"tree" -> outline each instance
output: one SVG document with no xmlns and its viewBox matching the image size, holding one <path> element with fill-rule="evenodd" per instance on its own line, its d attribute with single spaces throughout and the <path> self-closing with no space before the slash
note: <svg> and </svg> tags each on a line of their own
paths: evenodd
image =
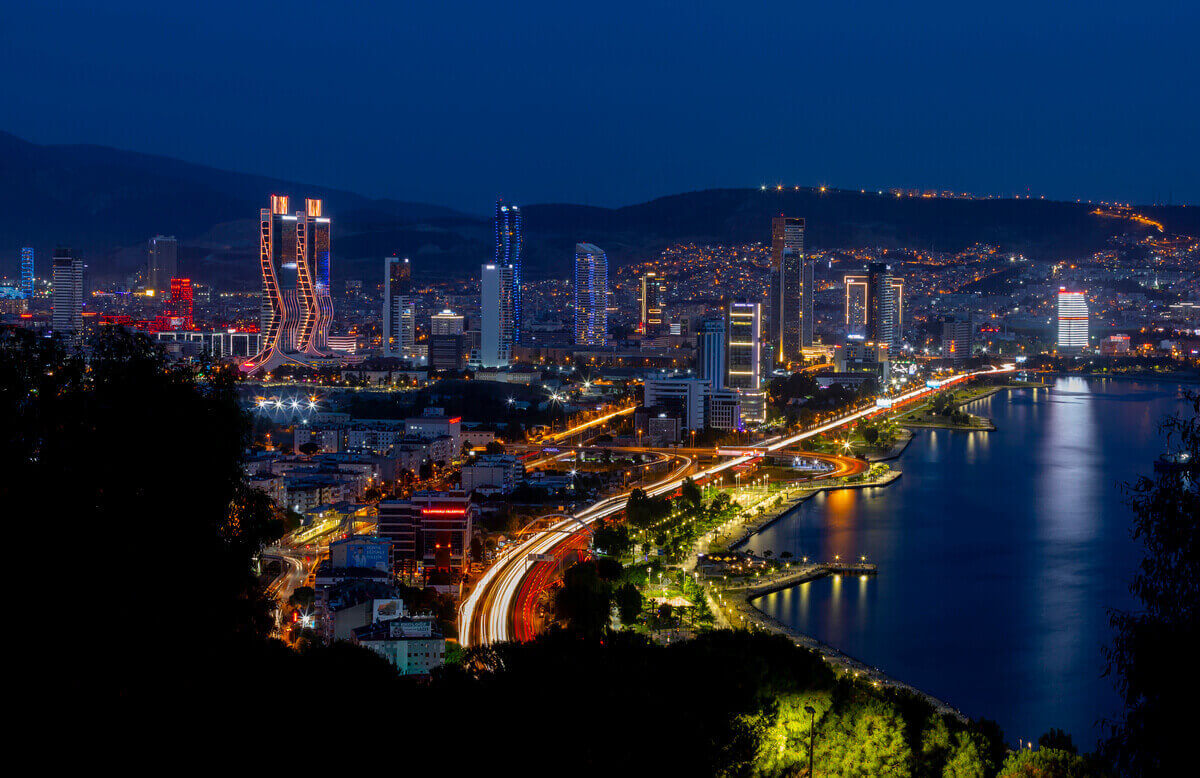
<svg viewBox="0 0 1200 778">
<path fill-rule="evenodd" d="M 700 488 L 690 476 L 684 478 L 681 488 L 681 499 L 686 506 L 691 510 L 697 509 L 700 505 L 702 501 L 702 494 Z"/>
<path fill-rule="evenodd" d="M 557 616 L 566 622 L 568 630 L 581 637 L 596 638 L 603 634 L 609 623 L 612 593 L 610 585 L 601 579 L 595 562 L 582 562 L 569 567 L 564 576 L 563 585 L 556 598 L 555 609 Z"/>
<path fill-rule="evenodd" d="M 117 327 L 105 327 L 94 343 L 89 365 L 67 354 L 61 342 L 16 329 L 0 329 L 0 497 L 14 516 L 43 516 L 48 500 L 71 534 L 71 548 L 86 550 L 86 558 L 64 561 L 81 571 L 104 559 L 105 613 L 91 624 L 91 650 L 62 658 L 74 678 L 100 686 L 105 697 L 140 711 L 221 689 L 248 699 L 253 682 L 237 657 L 254 650 L 271 629 L 269 606 L 253 568 L 257 554 L 283 533 L 282 513 L 265 494 L 247 487 L 242 463 L 252 426 L 237 402 L 232 368 L 170 366 L 155 343 Z M 175 569 L 203 571 L 202 579 L 182 589 L 166 583 L 156 571 L 167 562 Z M 79 580 L 72 576 L 59 593 L 52 578 L 41 596 L 66 602 L 78 597 Z M 180 482 L 179 473 L 187 473 L 189 486 Z"/>
<path fill-rule="evenodd" d="M 1190 717 L 1183 713 L 1194 706 L 1200 686 L 1189 668 L 1200 653 L 1200 506 L 1200 393 L 1189 392 L 1186 396 L 1192 414 L 1166 418 L 1161 427 L 1169 448 L 1175 448 L 1175 459 L 1159 469 L 1153 478 L 1143 477 L 1127 488 L 1127 503 L 1133 511 L 1133 536 L 1142 540 L 1146 553 L 1129 588 L 1142 605 L 1139 612 L 1112 612 L 1109 616 L 1117 635 L 1107 653 L 1108 673 L 1114 676 L 1126 707 L 1123 719 L 1113 725 L 1103 750 L 1125 774 L 1136 776 L 1185 774 L 1194 763 Z"/>
<path fill-rule="evenodd" d="M 504 446 L 499 441 L 493 440 L 487 443 L 485 447 L 486 453 L 489 455 L 499 455 L 504 453 Z"/>
<path fill-rule="evenodd" d="M 880 437 L 880 431 L 875 425 L 864 425 L 861 430 L 864 439 L 868 445 L 873 446 L 877 443 Z"/>
<path fill-rule="evenodd" d="M 321 445 L 311 440 L 300 445 L 298 450 L 306 456 L 311 457 L 322 450 Z"/>
<path fill-rule="evenodd" d="M 630 583 L 626 583 L 616 590 L 616 603 L 621 623 L 627 626 L 634 624 L 641 613 L 643 608 L 643 596 L 636 586 Z"/>
<path fill-rule="evenodd" d="M 1060 728 L 1052 728 L 1040 736 L 1037 742 L 1040 748 L 1050 748 L 1065 751 L 1072 754 L 1077 754 L 1078 750 L 1074 744 L 1070 735 Z"/>
<path fill-rule="evenodd" d="M 593 535 L 593 545 L 597 552 L 615 557 L 622 557 L 630 551 L 633 545 L 628 530 L 624 525 L 607 523 L 603 520 L 598 520 L 594 526 Z"/>
<path fill-rule="evenodd" d="M 1096 775 L 1086 760 L 1078 755 L 1052 748 L 1040 748 L 1034 751 L 1022 750 L 1012 754 L 1006 760 L 996 778 L 1091 778 Z"/>
<path fill-rule="evenodd" d="M 818 735 L 816 747 L 817 769 L 819 773 L 857 778 L 885 775 L 896 776 L 912 776 L 914 769 L 913 754 L 905 738 L 905 723 L 895 705 L 878 698 L 857 694 L 851 698 L 837 703 L 826 719 Z"/>
<path fill-rule="evenodd" d="M 992 775 L 995 767 L 989 756 L 989 746 L 984 737 L 980 734 L 959 732 L 954 737 L 954 744 L 947 757 L 941 775 L 945 778 L 986 778 Z"/>
</svg>

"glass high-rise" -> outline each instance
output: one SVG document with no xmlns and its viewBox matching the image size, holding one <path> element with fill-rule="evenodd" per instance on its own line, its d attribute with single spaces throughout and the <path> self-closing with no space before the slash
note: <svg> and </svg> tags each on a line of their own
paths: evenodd
<svg viewBox="0 0 1200 778">
<path fill-rule="evenodd" d="M 156 294 L 164 296 L 169 289 L 171 279 L 178 275 L 177 256 L 178 242 L 174 236 L 157 235 L 148 241 L 146 288 L 154 290 Z"/>
<path fill-rule="evenodd" d="M 756 302 L 734 302 L 729 305 L 728 313 L 725 388 L 737 390 L 741 404 L 741 416 L 744 421 L 754 423 L 766 422 L 766 399 L 762 381 L 760 348 L 761 334 L 761 304 Z"/>
<path fill-rule="evenodd" d="M 868 265 L 867 312 L 867 328 L 866 337 L 870 342 L 886 344 L 892 350 L 899 346 L 899 335 L 896 317 L 896 288 L 893 280 L 891 264 L 873 262 Z"/>
<path fill-rule="evenodd" d="M 669 328 L 666 313 L 666 300 L 667 282 L 665 277 L 660 273 L 652 271 L 642 275 L 640 281 L 639 301 L 640 307 L 640 327 L 643 335 L 650 337 L 656 337 L 666 334 Z"/>
<path fill-rule="evenodd" d="M 34 286 L 34 249 L 31 247 L 23 247 L 20 252 L 20 267 L 19 290 L 22 294 L 28 297 L 32 295 Z"/>
<path fill-rule="evenodd" d="M 805 256 L 805 222 L 803 218 L 780 216 L 772 218 L 771 268 L 772 272 L 771 291 L 771 340 L 776 346 L 777 360 L 784 364 L 802 359 L 804 348 L 813 346 L 813 265 Z"/>
<path fill-rule="evenodd" d="M 505 367 L 511 362 L 514 337 L 513 299 L 514 295 L 514 268 L 510 265 L 486 264 L 481 268 L 481 293 L 480 308 L 481 314 L 480 361 L 483 367 Z"/>
<path fill-rule="evenodd" d="M 1067 351 L 1080 351 L 1089 345 L 1089 312 L 1086 293 L 1069 291 L 1064 287 L 1060 287 L 1057 300 L 1057 344 L 1059 349 Z"/>
<path fill-rule="evenodd" d="M 382 350 L 385 356 L 398 357 L 405 353 L 410 353 L 415 341 L 415 311 L 416 299 L 412 296 L 411 265 L 408 258 L 393 257 L 384 258 L 384 277 Z"/>
<path fill-rule="evenodd" d="M 599 247 L 589 243 L 577 243 L 575 249 L 574 285 L 573 289 L 574 303 L 574 341 L 576 345 L 589 346 L 603 346 L 607 340 L 608 265 L 606 254 Z"/>
<path fill-rule="evenodd" d="M 512 309 L 513 329 L 512 342 L 519 343 L 523 311 L 522 298 L 522 249 L 523 231 L 522 216 L 519 206 L 506 203 L 502 200 L 497 200 L 495 211 L 495 247 L 494 264 L 500 267 L 512 267 Z"/>
<path fill-rule="evenodd" d="M 72 344 L 78 344 L 82 338 L 83 276 L 83 262 L 68 248 L 60 247 L 55 250 L 52 269 L 52 311 L 51 322 L 53 331 Z"/>
</svg>

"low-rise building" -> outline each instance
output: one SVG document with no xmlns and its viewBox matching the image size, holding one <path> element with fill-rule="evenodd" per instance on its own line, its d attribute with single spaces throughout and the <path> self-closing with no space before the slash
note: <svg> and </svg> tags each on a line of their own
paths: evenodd
<svg viewBox="0 0 1200 778">
<path fill-rule="evenodd" d="M 479 487 L 491 487 L 506 493 L 512 490 L 525 475 L 525 467 L 517 457 L 509 455 L 486 455 L 476 458 L 461 468 L 461 483 L 463 491 L 469 494 Z"/>
<path fill-rule="evenodd" d="M 389 661 L 401 675 L 426 675 L 444 663 L 445 651 L 445 640 L 435 625 L 432 617 L 402 617 L 378 622 L 355 629 L 353 633 L 355 642 L 374 651 Z"/>
</svg>

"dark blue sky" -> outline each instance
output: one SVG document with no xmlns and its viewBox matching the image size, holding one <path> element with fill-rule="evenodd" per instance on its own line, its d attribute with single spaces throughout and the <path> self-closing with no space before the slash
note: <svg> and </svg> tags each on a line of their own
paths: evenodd
<svg viewBox="0 0 1200 778">
<path fill-rule="evenodd" d="M 755 2 L 349 2 L 90 2 L 9 3 L 0 32 L 0 67 L 5 73 L 0 128 L 40 143 L 89 142 L 173 156 L 210 165 L 348 188 L 368 194 L 442 203 L 482 213 L 497 192 L 521 202 L 565 201 L 617 206 L 694 188 L 782 182 L 859 188 L 899 186 L 1089 198 L 1200 203 L 1200 13 L 1195 2 Z"/>
</svg>

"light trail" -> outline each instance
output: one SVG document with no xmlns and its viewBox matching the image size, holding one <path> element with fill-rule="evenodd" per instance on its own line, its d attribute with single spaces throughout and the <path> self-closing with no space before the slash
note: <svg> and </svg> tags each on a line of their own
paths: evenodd
<svg viewBox="0 0 1200 778">
<path fill-rule="evenodd" d="M 460 634 L 463 646 L 511 640 L 509 619 L 515 598 L 526 573 L 526 560 L 530 554 L 546 554 L 572 534 L 566 531 L 578 522 L 563 520 L 517 545 L 489 568 L 480 578 L 460 608 Z M 891 398 L 893 405 L 887 408 L 871 406 L 785 438 L 776 437 L 754 448 L 769 452 L 778 450 L 873 415 L 890 412 L 898 406 L 971 378 L 1010 372 L 1016 368 L 1011 364 L 944 379 L 935 389 L 925 386 Z M 576 514 L 578 521 L 589 524 L 622 511 L 628 500 L 628 491 L 602 500 Z M 650 496 L 658 496 L 679 489 L 693 461 L 681 456 L 687 463 L 667 478 L 644 490 Z M 706 478 L 756 458 L 758 454 L 735 457 L 694 474 L 693 478 Z M 480 626 L 478 640 L 471 634 L 477 609 L 480 613 Z"/>
</svg>

